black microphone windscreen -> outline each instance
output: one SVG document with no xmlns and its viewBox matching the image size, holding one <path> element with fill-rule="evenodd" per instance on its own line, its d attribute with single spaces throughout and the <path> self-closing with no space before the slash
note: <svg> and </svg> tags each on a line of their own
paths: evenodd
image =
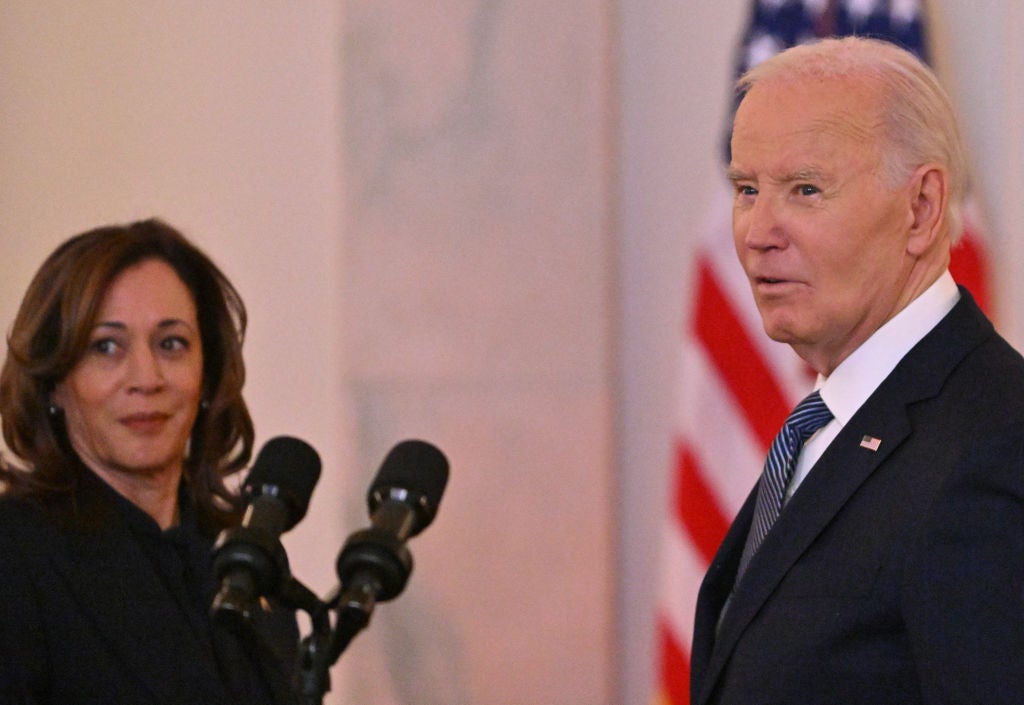
<svg viewBox="0 0 1024 705">
<path fill-rule="evenodd" d="M 321 461 L 317 452 L 307 443 L 299 439 L 280 435 L 267 441 L 258 454 L 243 485 L 244 492 L 248 495 L 273 495 L 283 500 L 289 508 L 288 529 L 294 526 L 305 516 L 313 491 L 321 473 Z"/>
<path fill-rule="evenodd" d="M 434 446 L 426 442 L 417 440 L 407 440 L 399 443 L 389 452 L 369 489 L 368 498 L 372 512 L 375 502 L 374 495 L 379 491 L 389 488 L 401 488 L 424 496 L 435 512 L 448 480 L 449 468 L 448 461 L 442 452 Z"/>
</svg>

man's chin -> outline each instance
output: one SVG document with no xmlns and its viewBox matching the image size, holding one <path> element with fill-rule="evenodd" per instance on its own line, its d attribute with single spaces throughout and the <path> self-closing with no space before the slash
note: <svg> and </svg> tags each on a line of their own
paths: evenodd
<svg viewBox="0 0 1024 705">
<path fill-rule="evenodd" d="M 780 321 L 767 317 L 763 317 L 762 320 L 764 331 L 769 338 L 776 342 L 792 345 L 793 344 L 799 342 L 800 338 L 797 334 L 795 326 L 789 321 Z"/>
</svg>

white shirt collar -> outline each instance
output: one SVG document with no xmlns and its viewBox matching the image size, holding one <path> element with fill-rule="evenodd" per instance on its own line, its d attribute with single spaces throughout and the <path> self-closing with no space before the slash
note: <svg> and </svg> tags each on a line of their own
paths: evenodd
<svg viewBox="0 0 1024 705">
<path fill-rule="evenodd" d="M 947 315 L 961 297 L 958 288 L 948 269 L 936 282 L 880 328 L 838 366 L 828 378 L 819 377 L 817 385 L 823 398 L 840 426 L 844 426 L 859 408 L 878 387 L 906 354 L 933 328 Z"/>
</svg>

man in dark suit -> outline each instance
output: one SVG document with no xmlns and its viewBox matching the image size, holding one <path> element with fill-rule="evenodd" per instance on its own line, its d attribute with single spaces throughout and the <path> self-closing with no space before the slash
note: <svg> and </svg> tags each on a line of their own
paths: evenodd
<svg viewBox="0 0 1024 705">
<path fill-rule="evenodd" d="M 740 80 L 744 95 L 734 121 L 730 178 L 735 187 L 734 240 L 768 336 L 791 346 L 818 374 L 816 394 L 772 447 L 761 480 L 735 519 L 705 577 L 698 599 L 691 666 L 691 698 L 694 705 L 823 704 L 1024 703 L 1024 361 L 994 330 L 966 290 L 957 288 L 948 271 L 950 249 L 959 231 L 966 175 L 963 153 L 950 103 L 930 71 L 909 53 L 878 41 L 849 38 L 793 48 L 761 64 Z"/>
</svg>

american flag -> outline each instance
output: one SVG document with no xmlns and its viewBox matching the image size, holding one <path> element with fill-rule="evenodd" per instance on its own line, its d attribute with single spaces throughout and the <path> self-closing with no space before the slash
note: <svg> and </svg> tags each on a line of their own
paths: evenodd
<svg viewBox="0 0 1024 705">
<path fill-rule="evenodd" d="M 705 239 L 695 257 L 694 291 L 678 354 L 677 414 L 668 518 L 663 533 L 656 625 L 658 663 L 655 705 L 688 705 L 689 657 L 695 601 L 700 582 L 729 524 L 761 471 L 767 449 L 790 410 L 808 391 L 812 381 L 807 368 L 788 347 L 774 343 L 765 336 L 746 279 L 734 256 L 731 233 L 731 192 L 723 177 L 720 197 L 713 199 Z M 925 9 L 921 0 L 755 0 L 735 64 L 736 77 L 759 62 L 788 47 L 827 36 L 862 35 L 893 41 L 929 62 L 936 47 L 929 46 Z M 951 269 L 956 280 L 969 288 L 981 307 L 991 313 L 984 253 L 979 234 L 977 209 L 969 198 L 964 214 L 965 232 L 954 253 Z"/>
</svg>

